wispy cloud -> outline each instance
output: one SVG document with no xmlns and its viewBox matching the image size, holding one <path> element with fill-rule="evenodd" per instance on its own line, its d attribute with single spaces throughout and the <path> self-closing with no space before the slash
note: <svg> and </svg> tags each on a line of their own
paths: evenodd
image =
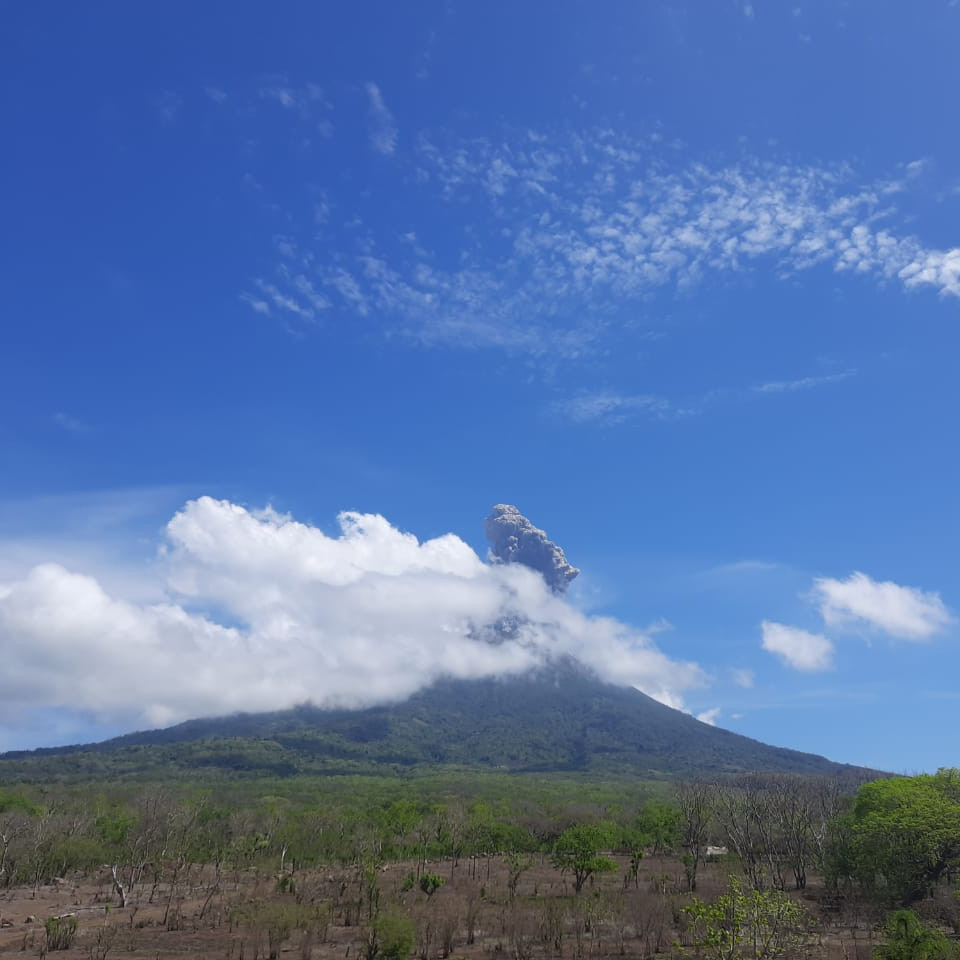
<svg viewBox="0 0 960 960">
<path fill-rule="evenodd" d="M 378 152 L 386 156 L 393 155 L 396 149 L 398 134 L 395 120 L 385 103 L 379 87 L 374 82 L 368 82 L 366 88 L 369 104 L 369 119 L 370 125 L 369 134 L 371 146 Z"/>
<path fill-rule="evenodd" d="M 314 107 L 330 108 L 330 104 L 324 95 L 323 87 L 311 82 L 300 84 L 292 84 L 284 75 L 277 75 L 266 79 L 259 89 L 259 96 L 261 100 L 273 102 L 288 110 L 296 110 L 304 114 Z"/>
<path fill-rule="evenodd" d="M 375 309 L 385 329 L 427 346 L 487 347 L 576 359 L 624 332 L 624 307 L 647 303 L 654 294 L 688 291 L 715 279 L 746 274 L 758 266 L 785 280 L 819 268 L 867 281 L 960 296 L 960 249 L 935 250 L 905 231 L 895 208 L 896 195 L 909 187 L 912 172 L 902 169 L 889 179 L 863 184 L 848 167 L 807 166 L 746 160 L 728 165 L 677 164 L 678 154 L 657 142 L 630 139 L 604 129 L 558 139 L 531 132 L 499 144 L 484 139 L 444 142 L 422 136 L 394 172 L 418 210 L 409 226 L 418 238 L 417 244 L 399 244 L 396 232 L 364 226 L 331 257 L 304 239 L 302 255 L 318 255 L 314 276 L 336 312 L 363 315 Z M 382 155 L 396 155 L 397 127 L 377 84 L 367 85 L 370 145 Z M 851 372 L 763 383 L 756 388 L 761 393 L 799 391 L 855 375 Z M 440 226 L 444 244 L 427 240 Z M 295 301 L 299 295 L 292 288 L 282 292 Z"/>
<path fill-rule="evenodd" d="M 938 594 L 900 585 L 890 581 L 879 582 L 860 572 L 855 572 L 846 579 L 819 578 L 815 581 L 814 592 L 826 625 L 839 628 L 862 626 L 871 627 L 895 638 L 914 641 L 926 640 L 945 629 L 954 619 Z"/>
<path fill-rule="evenodd" d="M 706 576 L 717 577 L 725 577 L 750 575 L 772 571 L 779 569 L 781 565 L 768 561 L 748 559 L 718 565 L 706 571 Z"/>
<path fill-rule="evenodd" d="M 554 406 L 554 412 L 576 423 L 600 422 L 614 424 L 639 415 L 652 419 L 659 420 L 671 419 L 685 415 L 683 411 L 677 409 L 668 401 L 660 396 L 642 394 L 628 395 L 609 392 L 584 392 L 574 397 L 558 401 Z"/>
<path fill-rule="evenodd" d="M 555 402 L 553 412 L 577 424 L 599 423 L 613 425 L 640 418 L 652 420 L 677 420 L 700 415 L 710 408 L 761 396 L 804 391 L 851 378 L 857 374 L 857 370 L 849 370 L 834 374 L 813 376 L 786 381 L 771 381 L 749 388 L 717 388 L 681 402 L 657 394 L 635 394 L 612 391 L 582 391 L 571 397 Z"/>
<path fill-rule="evenodd" d="M 858 371 L 850 369 L 835 374 L 812 376 L 792 380 L 767 382 L 753 387 L 755 392 L 772 394 L 777 393 L 790 393 L 812 389 L 824 385 L 844 381 L 856 375 Z"/>
<path fill-rule="evenodd" d="M 83 434 L 89 432 L 90 428 L 88 424 L 76 417 L 61 411 L 55 413 L 52 417 L 53 422 L 59 427 L 68 432 L 74 434 Z"/>
</svg>

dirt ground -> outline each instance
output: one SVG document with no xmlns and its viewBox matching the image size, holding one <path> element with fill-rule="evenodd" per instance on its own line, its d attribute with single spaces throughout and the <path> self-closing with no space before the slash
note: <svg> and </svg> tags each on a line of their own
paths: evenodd
<svg viewBox="0 0 960 960">
<path fill-rule="evenodd" d="M 411 956 L 528 960 L 551 957 L 622 957 L 645 958 L 674 954 L 685 925 L 684 906 L 690 902 L 680 861 L 672 858 L 644 858 L 635 882 L 629 875 L 629 862 L 619 858 L 619 871 L 593 878 L 577 897 L 570 875 L 561 876 L 545 858 L 536 857 L 521 875 L 511 896 L 508 865 L 502 858 L 425 864 L 425 872 L 443 877 L 443 885 L 429 898 L 418 886 L 415 863 L 393 863 L 376 870 L 372 896 L 369 878 L 354 868 L 325 868 L 284 874 L 215 872 L 212 867 L 183 869 L 175 876 L 152 876 L 148 868 L 130 891 L 128 905 L 120 909 L 108 868 L 94 876 L 61 878 L 54 885 L 0 890 L 0 954 L 119 960 L 127 958 L 225 958 L 229 960 L 259 960 L 272 954 L 306 960 L 365 957 L 371 918 L 376 912 L 405 915 L 416 927 Z M 878 916 L 846 907 L 843 916 L 824 907 L 816 880 L 797 896 L 810 912 L 813 932 L 802 954 L 836 960 L 871 960 Z M 708 902 L 720 893 L 735 865 L 720 862 L 701 866 L 697 895 Z M 45 922 L 53 916 L 78 927 L 71 946 L 49 951 Z"/>
</svg>

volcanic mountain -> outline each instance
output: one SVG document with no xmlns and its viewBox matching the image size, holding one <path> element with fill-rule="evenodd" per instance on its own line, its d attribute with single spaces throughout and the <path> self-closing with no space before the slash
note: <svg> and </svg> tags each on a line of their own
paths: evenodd
<svg viewBox="0 0 960 960">
<path fill-rule="evenodd" d="M 10 753 L 0 756 L 0 779 L 155 775 L 173 769 L 283 776 L 305 773 L 375 773 L 437 765 L 516 772 L 570 772 L 643 778 L 720 775 L 747 771 L 834 775 L 857 770 L 814 755 L 771 746 L 701 722 L 630 687 L 606 683 L 571 656 L 553 657 L 532 673 L 497 678 L 440 680 L 401 703 L 350 710 L 302 706 L 286 711 L 193 720 L 169 728 L 130 734 L 97 744 Z M 579 571 L 568 562 L 562 550 L 512 506 L 500 504 L 485 521 L 492 563 L 518 563 L 538 571 L 555 594 L 562 595 Z M 491 629 L 495 644 L 517 629 L 518 623 L 505 622 Z"/>
<path fill-rule="evenodd" d="M 96 745 L 55 748 L 5 754 L 0 759 L 0 778 L 93 774 L 108 767 L 120 775 L 154 771 L 163 767 L 284 776 L 300 773 L 394 772 L 415 767 L 442 765 L 514 772 L 582 772 L 601 776 L 667 778 L 757 771 L 836 775 L 856 770 L 812 754 L 771 746 L 706 724 L 658 702 L 634 689 L 601 682 L 574 662 L 563 662 L 526 676 L 501 679 L 444 680 L 397 705 L 355 710 L 325 710 L 307 705 L 281 712 L 189 721 L 170 728 L 126 735 Z"/>
</svg>

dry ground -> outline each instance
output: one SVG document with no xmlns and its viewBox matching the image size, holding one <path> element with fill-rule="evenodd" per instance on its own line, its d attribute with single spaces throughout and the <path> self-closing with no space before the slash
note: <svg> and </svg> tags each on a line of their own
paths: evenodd
<svg viewBox="0 0 960 960">
<path fill-rule="evenodd" d="M 52 886 L 16 888 L 0 891 L 0 955 L 43 956 L 47 945 L 44 922 L 50 917 L 74 914 L 79 928 L 71 948 L 51 953 L 53 957 L 122 960 L 126 958 L 225 958 L 229 960 L 260 960 L 276 950 L 282 958 L 364 958 L 370 913 L 369 897 L 360 893 L 360 874 L 353 867 L 298 870 L 281 884 L 276 874 L 224 872 L 218 879 L 212 867 L 181 871 L 175 885 L 146 871 L 125 908 L 119 908 L 107 868 L 94 877 L 67 877 Z M 397 910 L 417 924 L 412 956 L 530 960 L 552 957 L 585 958 L 620 957 L 649 958 L 678 952 L 675 944 L 683 939 L 683 906 L 688 903 L 681 862 L 674 858 L 644 858 L 636 883 L 625 877 L 629 863 L 619 858 L 619 873 L 600 876 L 575 897 L 570 877 L 560 875 L 545 858 L 537 857 L 521 875 L 514 897 L 509 896 L 507 863 L 501 859 L 426 864 L 426 871 L 442 876 L 446 883 L 429 899 L 410 879 L 416 863 L 392 863 L 376 871 L 380 910 Z M 876 942 L 877 913 L 848 906 L 842 916 L 820 906 L 821 886 L 814 880 L 799 897 L 810 911 L 815 930 L 805 954 L 835 960 L 870 960 Z M 707 901 L 719 894 L 735 864 L 713 863 L 701 867 L 697 894 Z"/>
</svg>

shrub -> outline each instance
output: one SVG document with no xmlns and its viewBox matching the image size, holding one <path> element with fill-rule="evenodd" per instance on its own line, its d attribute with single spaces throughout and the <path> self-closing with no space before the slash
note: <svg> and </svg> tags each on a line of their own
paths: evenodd
<svg viewBox="0 0 960 960">
<path fill-rule="evenodd" d="M 912 910 L 897 910 L 889 916 L 885 925 L 888 942 L 885 946 L 876 948 L 874 952 L 874 960 L 955 960 L 960 954 L 960 947 L 949 939 L 943 932 L 924 922 Z"/>
<path fill-rule="evenodd" d="M 78 923 L 76 915 L 57 916 L 50 917 L 45 921 L 46 943 L 48 951 L 71 949 L 76 936 Z"/>
<path fill-rule="evenodd" d="M 401 914 L 392 912 L 378 915 L 368 931 L 365 954 L 367 960 L 375 960 L 379 958 L 386 960 L 407 960 L 412 949 L 416 934 L 414 922 Z"/>
<path fill-rule="evenodd" d="M 711 956 L 715 960 L 772 960 L 798 949 L 809 939 L 809 919 L 802 905 L 793 901 L 780 890 L 744 890 L 739 879 L 730 875 L 727 890 L 710 905 L 696 898 L 683 911 L 690 920 L 697 953 Z"/>
<path fill-rule="evenodd" d="M 419 885 L 420 889 L 430 898 L 445 882 L 441 876 L 434 874 L 423 874 L 420 878 Z"/>
</svg>

